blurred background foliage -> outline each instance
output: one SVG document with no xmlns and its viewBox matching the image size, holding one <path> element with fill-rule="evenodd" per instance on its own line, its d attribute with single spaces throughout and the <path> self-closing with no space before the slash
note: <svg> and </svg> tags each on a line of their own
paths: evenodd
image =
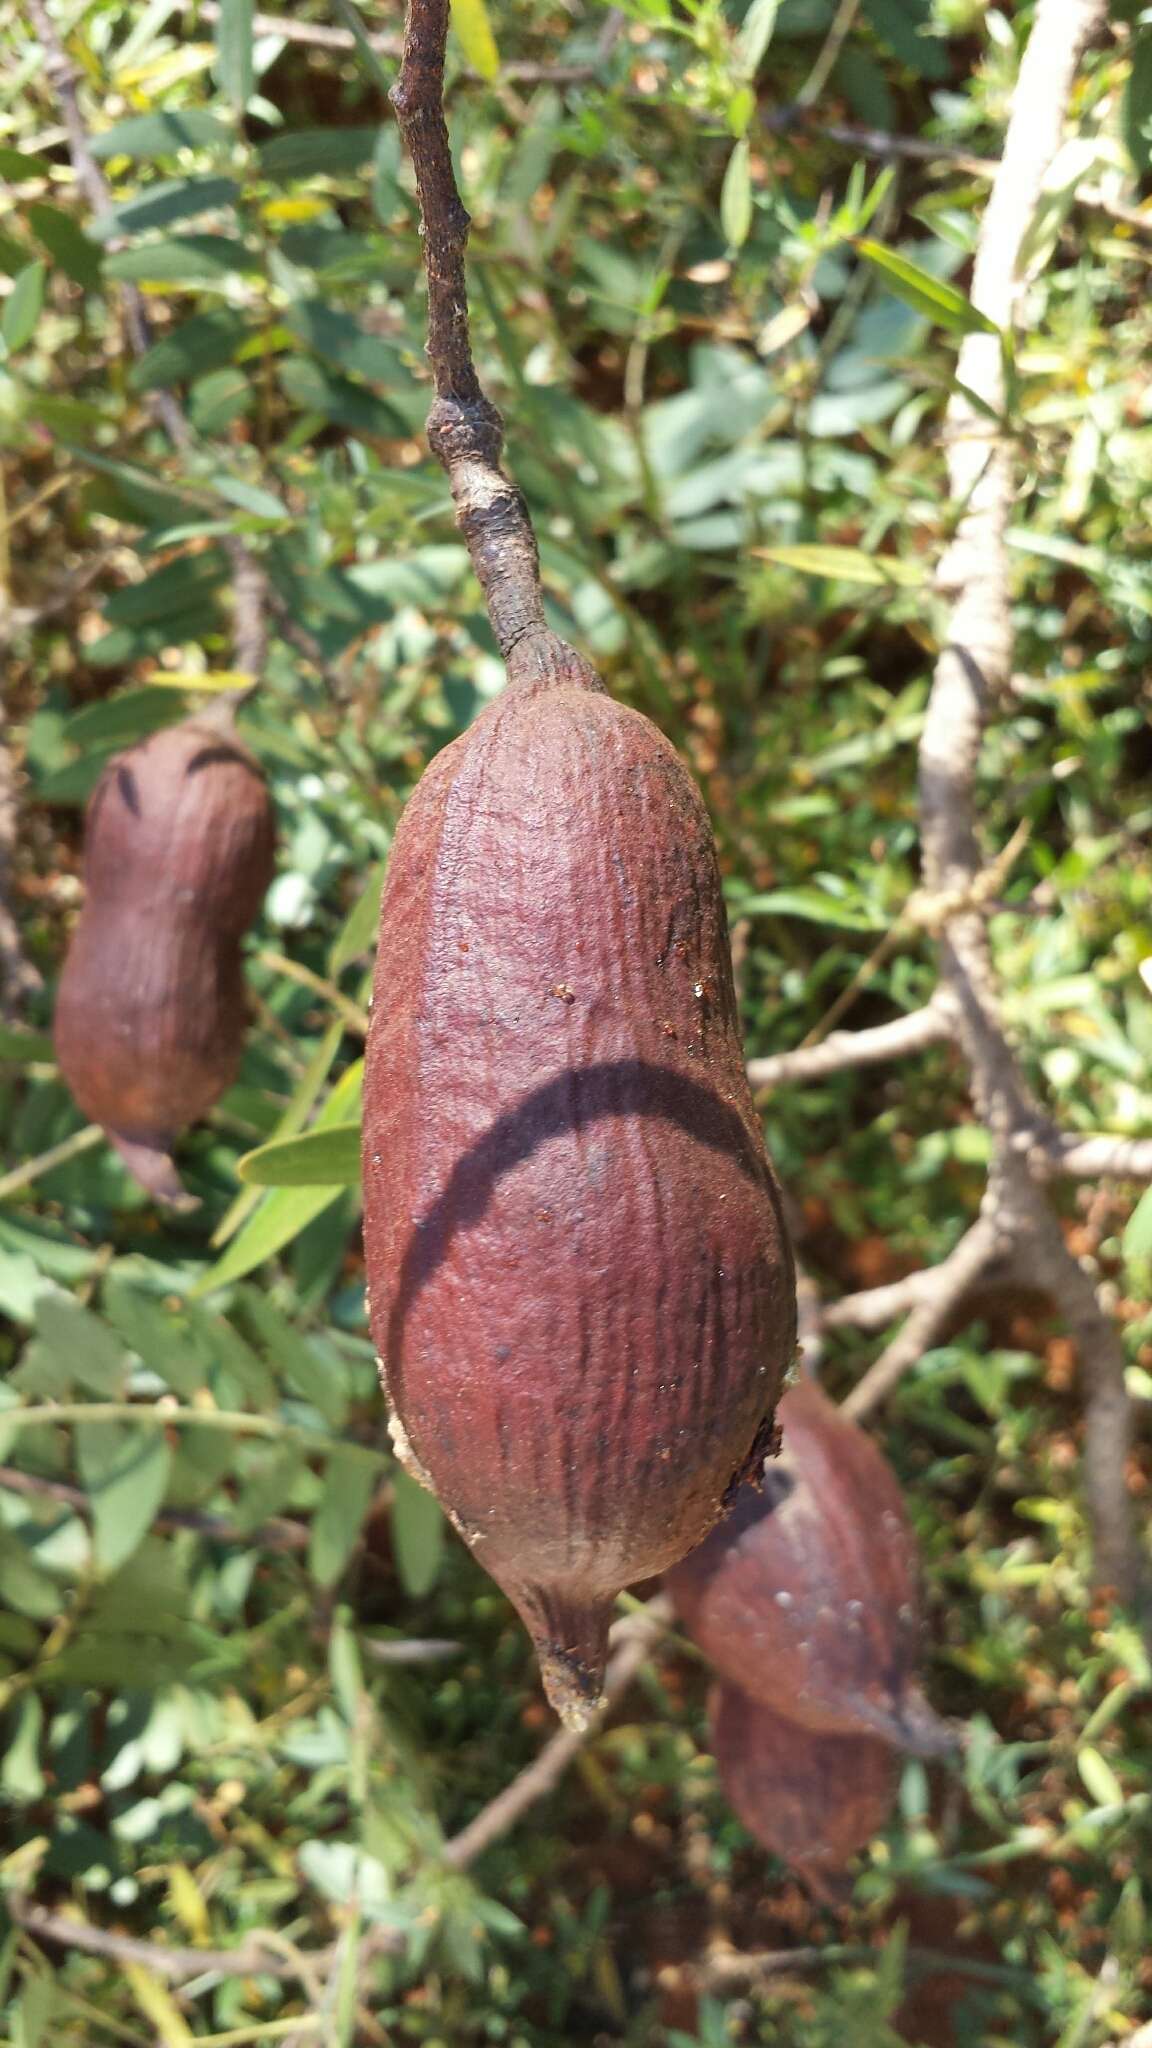
<svg viewBox="0 0 1152 2048">
<path fill-rule="evenodd" d="M 350 1162 L 375 905 L 393 823 L 423 765 L 501 685 L 502 670 L 422 427 L 427 403 L 415 205 L 387 104 L 400 20 L 371 9 L 366 51 L 343 9 L 254 16 L 240 0 L 60 0 L 56 9 L 113 209 L 97 220 L 77 189 L 43 51 L 19 0 L 0 0 L 1 621 L 7 737 L 23 776 L 15 900 L 42 990 L 0 1040 L 0 1114 L 9 1169 L 62 1145 L 62 1163 L 0 1194 L 0 1523 L 1 1887 L 122 1937 L 212 1951 L 273 1931 L 266 1967 L 169 1984 L 146 1950 L 68 1951 L 13 1926 L 0 1944 L 0 1989 L 13 2048 L 120 2041 L 725 2044 L 1094 2048 L 1149 2039 L 1150 1670 L 1142 1643 L 1089 1594 L 1072 1347 L 1026 1290 L 990 1292 L 890 1401 L 879 1435 L 905 1484 L 924 1548 L 934 1700 L 969 1726 L 962 1763 L 905 1769 L 899 1811 L 833 1913 L 758 1850 L 724 1807 L 703 1738 L 704 1671 L 670 1645 L 546 1805 L 464 1874 L 440 1847 L 539 1747 L 550 1727 L 524 1637 L 506 1604 L 390 1459 L 369 1339 Z M 452 133 L 471 212 L 475 348 L 538 528 L 552 621 L 681 747 L 705 790 L 721 846 L 750 1054 L 796 1046 L 859 975 L 845 1023 L 874 1023 L 923 1003 L 934 984 L 932 940 L 908 926 L 865 973 L 917 880 L 915 750 L 939 626 L 930 573 L 949 528 L 940 440 L 970 257 L 1032 8 L 930 0 L 628 0 L 623 7 L 460 1 L 450 83 Z M 1151 952 L 1148 498 L 1152 472 L 1151 10 L 1118 0 L 1077 86 L 1074 129 L 1048 184 L 1011 392 L 1022 484 L 1013 536 L 1019 676 L 980 766 L 989 849 L 1031 826 L 991 928 L 1013 1028 L 1034 1082 L 1070 1128 L 1149 1131 L 1152 1009 L 1137 970 Z M 51 1064 L 52 987 L 79 895 L 81 807 L 107 755 L 221 687 L 231 668 L 228 540 L 256 551 L 286 612 L 245 727 L 274 784 L 281 863 L 250 958 L 256 1018 L 239 1082 L 180 1153 L 199 1211 L 163 1220 L 82 1125 Z M 986 1150 L 956 1053 L 938 1046 L 911 1062 L 777 1091 L 764 1110 L 811 1269 L 829 1293 L 883 1282 L 946 1254 L 976 1210 Z M 1125 1331 L 1133 1395 L 1152 1400 L 1151 1222 L 1126 1229 L 1133 1189 L 1065 1195 L 1067 1238 L 1100 1279 Z M 838 1336 L 824 1366 L 833 1393 L 854 1383 L 877 1339 Z M 153 336 L 132 354 L 123 284 L 140 287 Z M 859 249 L 865 236 L 917 266 L 912 291 Z M 245 1168 L 242 1156 L 314 1128 L 331 1135 Z M 156 407 L 177 397 L 189 431 L 174 449 Z M 1146 1439 L 1127 1481 L 1140 1494 L 1152 1477 Z M 731 1950 L 797 1957 L 742 1971 Z"/>
</svg>

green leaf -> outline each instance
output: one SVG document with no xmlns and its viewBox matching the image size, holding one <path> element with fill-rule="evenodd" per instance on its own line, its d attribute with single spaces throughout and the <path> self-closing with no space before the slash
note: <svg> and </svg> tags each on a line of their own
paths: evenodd
<svg viewBox="0 0 1152 2048">
<path fill-rule="evenodd" d="M 362 891 L 335 940 L 329 956 L 328 971 L 333 980 L 337 979 L 347 965 L 371 952 L 375 946 L 379 923 L 380 901 L 386 864 L 381 862 L 369 875 Z"/>
<path fill-rule="evenodd" d="M 366 332 L 352 316 L 329 306 L 316 298 L 291 305 L 285 313 L 286 324 L 306 343 L 340 368 L 373 381 L 407 381 L 402 371 L 399 351 L 394 344 Z"/>
<path fill-rule="evenodd" d="M 270 179 L 287 181 L 354 174 L 373 158 L 380 133 L 379 126 L 309 129 L 276 136 L 260 145 L 257 154 L 261 174 Z"/>
<path fill-rule="evenodd" d="M 242 1157 L 237 1164 L 241 1180 L 259 1186 L 282 1187 L 316 1186 L 339 1187 L 357 1184 L 360 1178 L 360 1125 L 349 1123 L 325 1129 L 318 1129 L 297 1137 L 271 1142 Z"/>
<path fill-rule="evenodd" d="M 393 1479 L 394 1492 L 391 1519 L 393 1547 L 398 1572 L 405 1592 L 413 1598 L 421 1598 L 431 1591 L 439 1572 L 445 1542 L 445 1517 L 435 1497 L 398 1466 Z"/>
<path fill-rule="evenodd" d="M 332 1586 L 340 1576 L 352 1551 L 372 1498 L 380 1468 L 378 1458 L 353 1446 L 343 1446 L 328 1461 L 320 1507 L 312 1523 L 308 1559 L 309 1570 L 320 1586 Z"/>
<path fill-rule="evenodd" d="M 266 1196 L 248 1224 L 208 1274 L 198 1282 L 193 1292 L 196 1298 L 245 1275 L 288 1243 L 331 1203 L 341 1197 L 343 1188 L 327 1185 L 316 1187 L 279 1187 Z M 362 1059 L 347 1068 L 316 1118 L 318 1128 L 350 1121 L 359 1112 L 363 1073 Z M 342 1026 L 334 1027 L 336 1044 L 342 1034 Z M 315 1087 L 322 1085 L 326 1064 Z"/>
<path fill-rule="evenodd" d="M 304 1336 L 261 1291 L 251 1287 L 242 1290 L 244 1320 L 253 1326 L 278 1371 L 297 1395 L 312 1405 L 332 1429 L 340 1429 L 346 1417 L 347 1405 L 343 1368 L 338 1355 L 322 1339 L 311 1340 Z"/>
<path fill-rule="evenodd" d="M 44 1035 L 10 1028 L 0 1023 L 0 1060 L 17 1064 L 54 1063 L 56 1055 L 52 1040 Z"/>
<path fill-rule="evenodd" d="M 276 1127 L 274 1135 L 279 1138 L 293 1134 L 302 1128 L 319 1095 L 343 1037 L 344 1025 L 338 1020 L 330 1026 L 315 1048 L 289 1104 Z M 227 1243 L 262 1198 L 256 1188 L 245 1188 L 234 1200 L 213 1235 L 212 1244 L 218 1246 Z"/>
<path fill-rule="evenodd" d="M 78 1470 L 92 1503 L 95 1558 L 105 1572 L 114 1572 L 128 1560 L 147 1533 L 166 1493 L 171 1465 L 171 1450 L 161 1431 L 100 1423 L 78 1424 L 75 1434 Z"/>
<path fill-rule="evenodd" d="M 30 229 L 69 278 L 85 290 L 96 290 L 100 285 L 103 253 L 92 239 L 82 231 L 70 214 L 51 204 L 34 202 L 24 207 L 24 215 Z"/>
<path fill-rule="evenodd" d="M 44 1346 L 66 1371 L 67 1376 L 101 1398 L 122 1399 L 126 1387 L 127 1361 L 123 1346 L 99 1316 L 61 1292 L 42 1294 L 36 1305 L 36 1327 Z"/>
<path fill-rule="evenodd" d="M 92 154 L 102 160 L 118 155 L 141 159 L 151 159 L 166 156 L 185 148 L 224 148 L 232 145 L 234 138 L 230 129 L 215 116 L 204 110 L 186 109 L 172 112 L 160 112 L 126 118 L 91 138 Z"/>
<path fill-rule="evenodd" d="M 1148 1188 L 1143 1194 L 1128 1220 L 1123 1236 L 1122 1247 L 1125 1260 L 1130 1261 L 1152 1259 L 1152 1188 Z"/>
<path fill-rule="evenodd" d="M 254 38 L 254 0 L 222 0 L 218 21 L 216 71 L 221 87 L 238 115 L 243 115 L 253 92 L 254 78 L 253 48 Z"/>
<path fill-rule="evenodd" d="M 1152 166 L 1152 27 L 1145 25 L 1136 35 L 1122 101 L 1121 124 L 1124 143 L 1138 176 L 1144 177 Z"/>
<path fill-rule="evenodd" d="M 26 266 L 17 276 L 5 301 L 0 322 L 0 335 L 9 353 L 15 353 L 27 345 L 36 331 L 43 305 L 46 270 L 46 264 L 39 260 Z"/>
<path fill-rule="evenodd" d="M 727 165 L 721 190 L 720 209 L 721 224 L 730 249 L 738 249 L 746 242 L 752 223 L 752 195 L 750 165 L 750 144 L 746 136 L 735 144 Z"/>
<path fill-rule="evenodd" d="M 451 0 L 451 23 L 467 64 L 482 79 L 492 83 L 499 77 L 500 59 L 485 0 Z"/>
<path fill-rule="evenodd" d="M 241 190 L 232 178 L 210 175 L 158 182 L 141 195 L 118 205 L 93 223 L 92 234 L 101 241 L 163 227 L 222 207 L 234 205 Z"/>
<path fill-rule="evenodd" d="M 164 687 L 147 686 L 120 692 L 86 707 L 65 720 L 62 736 L 68 743 L 86 750 L 94 747 L 123 746 L 163 728 L 179 719 L 184 714 L 184 700 L 181 694 Z"/>
<path fill-rule="evenodd" d="M 193 315 L 173 328 L 141 356 L 131 370 L 130 381 L 136 390 L 161 389 L 232 363 L 239 349 L 251 330 L 245 318 L 233 309 L 223 308 Z"/>
<path fill-rule="evenodd" d="M 737 38 L 737 58 L 740 71 L 748 79 L 754 79 L 774 33 L 780 0 L 752 0 Z"/>
<path fill-rule="evenodd" d="M 181 285 L 224 285 L 239 276 L 262 270 L 262 258 L 234 237 L 217 234 L 204 234 L 167 238 L 110 253 L 103 264 L 104 276 L 116 281 Z"/>
<path fill-rule="evenodd" d="M 28 153 L 7 145 L 0 145 L 0 177 L 16 182 L 32 178 L 48 178 L 51 174 L 53 167 L 45 157 Z"/>
<path fill-rule="evenodd" d="M 816 888 L 799 887 L 759 893 L 747 899 L 740 898 L 740 915 L 774 914 L 792 916 L 848 930 L 863 931 L 880 931 L 888 929 L 888 920 L 857 905 L 851 905 Z"/>
<path fill-rule="evenodd" d="M 907 305 L 952 332 L 999 334 L 997 326 L 973 307 L 967 297 L 955 287 L 939 279 L 895 251 L 868 238 L 861 238 L 855 245 L 861 255 L 880 273 L 891 290 Z"/>
<path fill-rule="evenodd" d="M 759 547 L 749 551 L 755 559 L 762 559 L 809 575 L 879 586 L 918 586 L 925 581 L 926 571 L 921 565 L 886 555 L 871 556 L 850 547 L 815 544 L 797 544 L 774 547 Z"/>
<path fill-rule="evenodd" d="M 1082 1746 L 1077 1753 L 1077 1765 L 1081 1779 L 1096 1804 L 1102 1806 L 1124 1805 L 1125 1801 L 1124 1791 L 1118 1779 L 1100 1752 L 1092 1746 Z"/>
<path fill-rule="evenodd" d="M 351 0 L 335 0 L 335 10 L 354 39 L 361 64 L 386 98 L 389 94 L 391 81 L 374 48 L 358 9 Z"/>
</svg>

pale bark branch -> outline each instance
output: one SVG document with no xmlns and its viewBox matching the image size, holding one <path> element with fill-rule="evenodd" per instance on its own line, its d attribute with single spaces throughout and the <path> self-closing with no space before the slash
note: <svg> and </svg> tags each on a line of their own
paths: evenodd
<svg viewBox="0 0 1152 2048">
<path fill-rule="evenodd" d="M 1006 1250 L 1003 1236 L 992 1216 L 980 1216 L 950 1256 L 929 1274 L 916 1277 L 923 1282 L 918 1300 L 901 1329 L 842 1403 L 844 1414 L 857 1421 L 885 1399 L 899 1381 L 938 1340 L 963 1299 L 987 1267 Z"/>
<path fill-rule="evenodd" d="M 856 1031 L 837 1031 L 819 1044 L 748 1060 L 747 1067 L 749 1082 L 755 1089 L 798 1084 L 816 1080 L 837 1072 L 899 1059 L 954 1038 L 954 1026 L 947 997 L 939 996 L 920 1009 L 886 1023 Z"/>
<path fill-rule="evenodd" d="M 625 24 L 624 16 L 614 9 L 609 12 L 597 43 L 595 58 L 587 62 L 566 64 L 517 61 L 501 64 L 500 82 L 533 85 L 567 86 L 591 82 L 600 75 L 605 62 L 621 36 Z M 322 24 L 299 22 L 280 16 L 257 13 L 252 21 L 255 35 L 279 38 L 287 43 L 343 55 L 355 55 L 356 39 L 349 30 Z M 378 55 L 398 58 L 402 49 L 402 36 L 396 33 L 367 30 L 367 42 Z M 217 0 L 205 0 L 199 11 L 202 18 L 216 22 L 222 12 Z"/>
<path fill-rule="evenodd" d="M 1043 1141 L 1039 1168 L 1081 1179 L 1112 1179 L 1152 1180 L 1152 1138 L 1142 1139 L 1107 1133 L 1080 1134 L 1060 1133 Z"/>
</svg>

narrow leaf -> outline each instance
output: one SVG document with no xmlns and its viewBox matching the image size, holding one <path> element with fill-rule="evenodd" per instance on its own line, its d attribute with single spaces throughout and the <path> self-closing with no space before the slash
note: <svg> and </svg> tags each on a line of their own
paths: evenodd
<svg viewBox="0 0 1152 2048">
<path fill-rule="evenodd" d="M 257 1186 L 284 1187 L 319 1186 L 331 1188 L 357 1184 L 360 1177 L 360 1125 L 347 1123 L 324 1129 L 317 1129 L 298 1137 L 273 1141 L 242 1157 L 237 1166 L 241 1179 Z"/>
<path fill-rule="evenodd" d="M 113 1573 L 132 1556 L 148 1531 L 165 1496 L 171 1467 L 171 1450 L 161 1431 L 151 1428 L 120 1428 L 102 1422 L 78 1425 L 75 1444 L 80 1475 L 92 1503 L 95 1559 L 104 1572 Z"/>
<path fill-rule="evenodd" d="M 884 245 L 866 238 L 855 243 L 859 252 L 882 276 L 893 293 L 914 310 L 951 331 L 963 334 L 977 332 L 999 334 L 997 326 L 974 307 L 963 293 Z"/>
<path fill-rule="evenodd" d="M 397 1569 L 405 1592 L 414 1598 L 424 1597 L 431 1590 L 437 1578 L 444 1547 L 445 1518 L 436 1498 L 398 1466 L 394 1475 L 394 1493 L 392 1511 L 392 1539 Z"/>
<path fill-rule="evenodd" d="M 1152 1259 L 1152 1187 L 1145 1191 L 1129 1219 L 1123 1235 L 1122 1246 L 1126 1261 Z"/>
<path fill-rule="evenodd" d="M 320 1586 L 333 1585 L 347 1563 L 371 1500 L 380 1468 L 376 1457 L 353 1446 L 343 1446 L 329 1459 L 320 1506 L 313 1521 L 308 1558 L 309 1570 Z"/>
<path fill-rule="evenodd" d="M 479 76 L 490 83 L 499 76 L 500 59 L 485 0 L 451 0 L 451 21 L 467 64 Z"/>
<path fill-rule="evenodd" d="M 329 957 L 329 974 L 335 980 L 347 965 L 371 951 L 375 943 L 379 919 L 380 900 L 385 866 L 381 863 L 371 874 L 335 941 Z"/>
<path fill-rule="evenodd" d="M 750 162 L 750 145 L 747 138 L 743 138 L 734 145 L 726 170 L 721 191 L 720 210 L 721 224 L 729 246 L 738 250 L 746 241 L 751 227 L 752 215 L 752 200 Z"/>
<path fill-rule="evenodd" d="M 9 352 L 14 353 L 26 346 L 35 332 L 43 306 L 46 266 L 43 261 L 36 261 L 23 269 L 16 278 L 5 302 L 0 325 L 0 334 Z"/>
<path fill-rule="evenodd" d="M 917 586 L 924 581 L 925 571 L 918 564 L 908 563 L 891 556 L 870 556 L 859 550 L 835 545 L 798 544 L 751 549 L 752 556 L 810 575 L 878 586 L 897 585 Z"/>
<path fill-rule="evenodd" d="M 254 0 L 221 0 L 217 34 L 217 75 L 221 86 L 239 116 L 243 115 L 253 91 Z"/>
</svg>

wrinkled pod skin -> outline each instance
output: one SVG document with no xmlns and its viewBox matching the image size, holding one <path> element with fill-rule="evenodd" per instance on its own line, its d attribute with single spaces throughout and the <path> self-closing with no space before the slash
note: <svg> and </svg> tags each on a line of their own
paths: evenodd
<svg viewBox="0 0 1152 2048">
<path fill-rule="evenodd" d="M 224 702 L 146 739 L 109 762 L 89 802 L 86 821 L 84 906 L 71 940 L 59 987 L 53 1032 L 61 1070 L 81 1111 L 103 1128 L 135 1177 L 157 1201 L 173 1209 L 196 1206 L 181 1184 L 170 1154 L 177 1136 L 212 1106 L 234 1079 L 241 1056 L 247 1018 L 241 942 L 259 909 L 273 872 L 275 827 L 272 807 L 259 765 L 236 736 L 232 702 Z"/>
<path fill-rule="evenodd" d="M 743 1825 L 764 1847 L 800 1873 L 817 1896 L 832 1904 L 837 1895 L 829 1881 L 886 1825 L 896 1795 L 899 1766 L 894 1750 L 871 1736 L 819 1733 L 791 1722 L 730 1684 L 719 1682 L 710 1691 L 708 1706 L 711 1744 L 725 1795 Z"/>
<path fill-rule="evenodd" d="M 737 1683 L 755 1699 L 817 1732 L 873 1734 L 895 1746 L 930 1756 L 951 1750 L 955 1739 L 926 1703 L 916 1682 L 921 1627 L 916 1546 L 895 1476 L 873 1441 L 808 1380 L 789 1388 L 780 1403 L 782 1453 L 768 1465 L 761 1490 L 743 1488 L 728 1519 L 666 1578 L 683 1627 L 724 1679 Z"/>
<path fill-rule="evenodd" d="M 581 657 L 551 634 L 535 633 L 512 652 L 506 691 L 427 769 L 396 834 L 385 887 L 364 1093 L 365 1240 L 372 1320 L 400 1458 L 440 1499 L 477 1557 L 513 1600 L 534 1639 L 550 1701 L 570 1726 L 584 1725 L 600 1694 L 611 1606 L 619 1590 L 680 1558 L 713 1525 L 739 1477 L 764 1455 L 779 1385 L 795 1344 L 794 1276 L 776 1188 L 745 1079 L 715 848 L 701 798 L 674 751 L 646 718 L 613 702 Z"/>
</svg>

